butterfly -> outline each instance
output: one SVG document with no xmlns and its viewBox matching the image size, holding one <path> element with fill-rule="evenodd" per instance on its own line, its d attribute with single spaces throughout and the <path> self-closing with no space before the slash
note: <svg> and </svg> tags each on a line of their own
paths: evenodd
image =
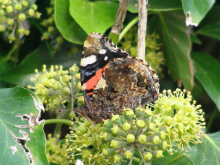
<svg viewBox="0 0 220 165">
<path fill-rule="evenodd" d="M 112 114 L 119 114 L 126 108 L 134 108 L 138 106 L 145 100 L 145 102 L 150 102 L 154 101 L 158 98 L 159 92 L 159 81 L 158 77 L 155 72 L 150 66 L 142 60 L 131 56 L 125 51 L 119 48 L 113 44 L 112 40 L 108 40 L 108 38 L 102 34 L 98 33 L 91 33 L 86 39 L 84 43 L 82 55 L 80 64 L 81 66 L 81 84 L 86 106 L 80 107 L 75 111 L 79 113 L 87 119 L 92 122 L 99 123 L 103 123 L 103 119 L 108 119 L 112 117 Z"/>
</svg>

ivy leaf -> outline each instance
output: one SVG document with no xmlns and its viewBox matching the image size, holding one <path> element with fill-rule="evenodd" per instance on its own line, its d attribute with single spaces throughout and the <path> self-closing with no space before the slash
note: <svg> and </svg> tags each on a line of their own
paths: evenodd
<svg viewBox="0 0 220 165">
<path fill-rule="evenodd" d="M 172 165 L 193 165 L 193 163 L 189 160 L 187 159 L 183 153 L 178 153 L 180 152 L 175 153 L 172 155 L 171 155 L 166 151 L 164 151 L 163 155 L 165 156 L 159 159 L 153 158 L 152 163 L 152 165 L 164 165 L 166 164 L 169 165 L 167 164 Z"/>
<path fill-rule="evenodd" d="M 42 65 L 45 64 L 48 66 L 53 65 L 62 65 L 64 69 L 66 69 L 70 67 L 75 63 L 79 65 L 79 63 L 81 55 L 81 50 L 79 50 L 71 57 L 69 57 L 67 53 L 65 53 L 68 49 L 72 49 L 70 48 L 74 46 L 71 44 L 72 45 L 67 45 L 63 46 L 61 51 L 57 52 L 54 56 L 54 58 L 51 57 L 49 52 L 46 46 L 44 45 L 40 46 L 38 49 L 31 53 L 24 59 L 20 65 L 8 71 L 9 72 L 4 72 L 4 74 L 0 74 L 0 80 L 22 86 L 32 85 L 34 83 L 30 81 L 31 76 L 33 78 L 35 74 L 34 70 L 37 69 L 40 71 L 42 70 Z M 75 48 L 79 49 L 76 47 L 75 47 Z"/>
<path fill-rule="evenodd" d="M 220 27 L 219 29 L 220 25 L 220 21 L 216 22 L 215 22 L 207 25 L 201 28 L 197 31 L 198 33 L 204 35 L 215 39 L 220 40 Z"/>
<path fill-rule="evenodd" d="M 189 26 L 189 25 L 198 26 L 201 21 L 212 7 L 214 5 L 215 1 L 216 0 L 182 0 L 183 9 L 186 16 L 186 25 Z"/>
<path fill-rule="evenodd" d="M 191 56 L 192 56 L 194 66 L 195 74 L 196 78 L 199 80 L 203 87 L 214 102 L 219 110 L 220 112 L 220 76 L 219 78 L 220 72 L 220 66 L 219 62 L 215 60 L 212 56 L 202 53 L 193 52 Z"/>
<path fill-rule="evenodd" d="M 193 164 L 198 165 L 215 165 L 220 164 L 220 132 L 215 133 L 206 135 L 205 136 L 200 144 L 194 145 L 188 153 L 186 153 L 187 158 L 193 162 Z"/>
<path fill-rule="evenodd" d="M 49 164 L 46 157 L 45 146 L 46 146 L 44 133 L 42 129 L 43 125 L 37 126 L 41 123 L 39 120 L 43 107 L 42 103 L 38 97 L 32 92 L 28 90 L 21 87 L 10 88 L 0 89 L 0 109 L 1 113 L 0 118 L 1 123 L 0 126 L 1 133 L 0 140 L 0 150 L 2 151 L 0 154 L 0 164 L 32 164 L 45 165 Z M 40 146 L 36 144 L 40 142 Z"/>
<path fill-rule="evenodd" d="M 109 1 L 102 1 L 90 2 L 87 0 L 70 0 L 70 13 L 71 15 L 78 24 L 84 29 L 87 34 L 89 34 L 92 32 L 96 32 L 103 33 L 109 28 L 113 25 L 116 16 L 118 5 L 119 4 Z"/>
<path fill-rule="evenodd" d="M 69 12 L 69 0 L 64 0 L 66 1 L 60 0 L 56 0 L 55 2 L 54 11 L 55 9 L 54 14 L 56 26 L 65 39 L 73 43 L 78 44 L 83 44 L 85 39 L 86 39 L 87 35 L 85 32 L 76 22 L 71 16 Z"/>
<path fill-rule="evenodd" d="M 180 10 L 182 9 L 182 5 L 180 0 L 171 0 L 173 1 L 167 0 L 148 0 L 148 11 L 165 11 Z M 137 0 L 130 0 L 129 7 L 128 5 L 128 10 L 132 13 L 138 13 L 138 4 Z"/>
<path fill-rule="evenodd" d="M 162 37 L 165 53 L 166 60 L 169 67 L 171 76 L 175 80 L 180 80 L 184 83 L 183 84 L 186 89 L 191 89 L 193 85 L 193 75 L 192 62 L 189 53 L 191 48 L 191 44 L 189 35 L 187 33 L 187 28 L 185 24 L 184 18 L 184 14 L 180 11 L 172 11 L 168 12 L 158 12 L 158 16 L 155 16 L 155 17 L 152 22 L 154 26 L 151 30 L 152 33 L 156 31 L 159 32 L 161 37 Z"/>
</svg>

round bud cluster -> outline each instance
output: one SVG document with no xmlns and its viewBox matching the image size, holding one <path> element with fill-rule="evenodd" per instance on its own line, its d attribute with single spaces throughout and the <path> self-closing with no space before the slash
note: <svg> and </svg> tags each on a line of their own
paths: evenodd
<svg viewBox="0 0 220 165">
<path fill-rule="evenodd" d="M 107 150 L 106 148 L 105 154 L 114 157 L 114 161 L 120 163 L 131 164 L 139 162 L 140 164 L 149 163 L 153 157 L 158 158 L 163 157 L 163 151 L 167 149 L 168 145 L 164 138 L 159 135 L 163 130 L 165 131 L 161 117 L 153 114 L 150 108 L 144 109 L 139 107 L 134 110 L 130 109 L 125 109 L 122 116 L 118 115 L 114 115 L 111 119 L 104 122 L 107 132 L 103 137 L 107 144 L 109 144 Z M 123 152 L 120 150 L 123 149 Z"/>
<path fill-rule="evenodd" d="M 189 147 L 189 143 L 193 143 L 196 144 L 201 142 L 200 139 L 203 136 L 202 129 L 205 128 L 205 124 L 204 113 L 200 105 L 195 106 L 196 102 L 197 101 L 192 101 L 192 95 L 184 90 L 182 92 L 180 89 L 176 89 L 173 93 L 169 90 L 164 90 L 157 101 L 155 101 L 154 105 L 150 105 L 154 107 L 154 114 L 159 115 L 162 119 L 164 126 L 166 130 L 166 136 L 165 138 L 168 144 L 173 145 L 170 143 L 175 143 L 179 149 L 183 150 L 187 147 Z M 172 155 L 172 149 L 168 150 Z"/>
<path fill-rule="evenodd" d="M 27 35 L 30 33 L 29 30 L 26 29 L 23 22 L 26 21 L 27 18 L 35 18 L 39 19 L 41 15 L 38 11 L 37 13 L 37 8 L 38 8 L 36 4 L 33 3 L 36 1 L 32 0 L 29 1 L 25 0 L 0 0 L 0 32 L 5 32 L 5 34 L 8 34 L 8 39 L 10 43 L 16 40 L 16 37 L 18 40 L 20 36 L 18 35 Z"/>
<path fill-rule="evenodd" d="M 55 137 L 52 137 L 52 136 L 50 133 L 46 142 L 46 152 L 47 158 L 50 163 L 62 164 L 63 165 L 68 165 L 73 162 L 75 162 L 74 156 L 69 156 L 68 154 L 67 147 L 68 149 L 67 143 L 63 143 L 60 139 L 59 141 L 59 136 Z"/>
<path fill-rule="evenodd" d="M 65 109 L 66 108 L 66 104 L 69 100 L 74 101 L 70 104 L 74 104 L 74 102 L 77 98 L 78 93 L 81 88 L 78 84 L 80 80 L 79 79 L 78 80 L 76 75 L 78 74 L 79 68 L 75 65 L 73 65 L 69 70 L 63 70 L 63 66 L 51 66 L 49 71 L 47 70 L 46 65 L 43 65 L 43 73 L 39 73 L 37 69 L 35 70 L 36 74 L 35 78 L 31 78 L 31 80 L 35 83 L 34 87 L 30 86 L 27 87 L 35 90 L 35 92 L 40 98 L 46 106 L 46 110 L 50 109 L 52 110 L 56 108 L 61 107 L 61 109 Z M 83 102 L 82 97 L 79 101 L 82 106 Z"/>
<path fill-rule="evenodd" d="M 160 74 L 162 71 L 161 65 L 163 65 L 165 60 L 163 56 L 163 52 L 160 50 L 161 44 L 158 44 L 159 36 L 159 35 L 154 33 L 152 34 L 148 34 L 146 38 L 146 45 L 145 43 L 146 52 L 145 59 L 147 63 L 151 65 L 151 66 L 156 72 L 156 73 Z M 128 31 L 124 37 L 124 42 L 122 42 L 122 45 L 125 50 L 129 52 L 132 56 L 136 57 L 137 55 L 137 27 L 134 27 Z"/>
<path fill-rule="evenodd" d="M 47 8 L 47 14 L 48 18 L 43 20 L 41 23 L 41 25 L 43 25 L 47 30 L 47 31 L 43 33 L 42 39 L 45 40 L 51 41 L 49 42 L 51 43 L 53 47 L 55 52 L 59 51 L 63 42 L 64 42 L 64 39 L 63 38 L 57 29 L 55 25 L 54 18 L 54 7 L 53 9 L 54 4 L 54 0 L 50 0 L 50 7 Z"/>
<path fill-rule="evenodd" d="M 73 123 L 74 127 L 71 128 L 70 134 L 66 135 L 66 142 L 69 146 L 67 150 L 69 152 L 69 156 L 72 156 L 76 158 L 74 159 L 80 159 L 85 164 L 102 164 L 104 165 L 113 164 L 114 160 L 113 157 L 109 157 L 106 153 L 106 143 L 103 143 L 103 134 L 105 134 L 106 130 L 103 126 L 98 124 L 94 126 L 91 126 L 91 123 L 86 120 L 87 119 L 82 118 L 78 118 L 74 124 Z"/>
</svg>

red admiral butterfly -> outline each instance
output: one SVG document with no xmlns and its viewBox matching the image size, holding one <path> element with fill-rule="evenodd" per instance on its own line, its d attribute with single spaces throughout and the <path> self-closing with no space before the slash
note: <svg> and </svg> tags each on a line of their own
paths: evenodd
<svg viewBox="0 0 220 165">
<path fill-rule="evenodd" d="M 75 110 L 82 115 L 90 121 L 94 121 L 97 123 L 102 123 L 103 119 L 107 119 L 111 118 L 112 114 L 119 114 L 123 111 L 124 107 L 129 108 L 134 108 L 140 105 L 143 100 L 149 102 L 154 101 L 158 98 L 159 92 L 159 80 L 153 69 L 146 63 L 142 60 L 131 56 L 125 51 L 116 47 L 113 42 L 103 35 L 98 33 L 91 33 L 86 39 L 83 46 L 84 50 L 82 53 L 81 62 L 81 81 L 83 93 L 85 100 L 87 106 L 81 107 Z"/>
</svg>

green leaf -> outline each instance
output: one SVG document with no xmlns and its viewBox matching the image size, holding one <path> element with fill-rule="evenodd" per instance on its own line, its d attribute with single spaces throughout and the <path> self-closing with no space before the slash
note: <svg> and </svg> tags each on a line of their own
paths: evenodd
<svg viewBox="0 0 220 165">
<path fill-rule="evenodd" d="M 198 37 L 194 35 L 190 35 L 190 41 L 191 39 L 192 43 L 195 43 L 201 45 L 202 44 L 201 39 L 200 41 Z"/>
<path fill-rule="evenodd" d="M 220 110 L 220 69 L 220 65 L 212 56 L 202 53 L 193 52 L 191 56 L 193 60 L 194 67 L 195 73 L 196 78 L 199 80 L 203 87 L 214 102 L 219 110 Z"/>
<path fill-rule="evenodd" d="M 220 21 L 216 22 L 215 22 L 207 25 L 201 28 L 197 31 L 198 33 L 204 35 L 215 39 L 220 40 Z"/>
<path fill-rule="evenodd" d="M 215 1 L 216 0 L 182 0 L 183 9 L 186 16 L 186 22 L 187 26 L 189 25 L 198 26 L 201 21 L 212 7 L 214 5 Z"/>
<path fill-rule="evenodd" d="M 26 143 L 28 148 L 32 151 L 32 153 L 34 156 L 35 164 L 38 165 L 43 165 L 48 164 L 47 158 L 46 155 L 46 138 L 43 130 L 44 124 L 43 122 L 41 125 L 34 126 L 36 127 L 34 129 L 34 133 L 30 134 L 29 135 L 29 136 L 31 140 Z"/>
<path fill-rule="evenodd" d="M 32 92 L 28 90 L 21 87 L 13 87 L 15 88 L 0 89 L 0 109 L 1 113 L 0 118 L 1 123 L 0 126 L 1 133 L 0 140 L 0 148 L 1 152 L 0 155 L 0 164 L 12 164 L 17 165 L 22 164 L 26 165 L 27 164 L 33 163 L 34 160 L 37 165 L 47 165 L 48 163 L 46 158 L 45 147 L 46 146 L 44 133 L 42 127 L 44 126 L 42 125 L 35 128 L 35 126 L 40 124 L 39 120 L 43 107 L 42 103 L 38 97 Z M 40 154 L 32 150 L 34 149 L 41 152 Z M 42 145 L 36 145 L 37 140 Z M 29 145 L 31 144 L 35 145 L 34 147 Z M 38 127 L 41 127 L 40 131 Z M 22 140 L 22 143 L 19 142 Z M 38 160 L 41 159 L 41 161 Z"/>
<path fill-rule="evenodd" d="M 170 154 L 166 151 L 162 154 L 165 156 L 159 159 L 153 158 L 152 163 L 152 165 L 193 165 L 193 163 L 187 159 L 184 155 L 185 154 L 179 153 L 175 153 L 172 155 L 168 155 Z"/>
<path fill-rule="evenodd" d="M 215 133 L 206 135 L 205 136 L 202 141 L 202 143 L 196 145 L 191 148 L 188 153 L 186 153 L 188 159 L 192 161 L 194 165 L 216 165 L 220 164 L 220 132 Z"/>
<path fill-rule="evenodd" d="M 65 39 L 73 43 L 78 44 L 83 44 L 85 39 L 86 39 L 87 35 L 85 32 L 76 22 L 71 16 L 69 12 L 69 0 L 64 0 L 66 1 L 60 0 L 56 0 L 55 2 L 54 11 L 55 9 L 54 14 L 56 26 Z M 79 7 L 80 9 L 80 5 L 75 7 Z"/>
<path fill-rule="evenodd" d="M 170 12 L 158 12 L 158 16 L 154 19 L 152 23 L 154 24 L 153 28 L 152 28 L 154 33 L 155 30 L 159 30 L 160 36 L 162 37 L 163 41 L 162 40 L 164 47 L 166 60 L 169 67 L 171 76 L 175 80 L 180 80 L 184 83 L 183 84 L 186 89 L 190 89 L 192 88 L 193 80 L 192 78 L 193 72 L 191 64 L 191 61 L 189 53 L 191 48 L 191 44 L 189 35 L 187 33 L 187 28 L 185 24 L 184 17 L 183 13 L 180 11 L 172 11 Z"/>
<path fill-rule="evenodd" d="M 165 11 L 180 10 L 182 9 L 182 5 L 180 0 L 171 0 L 173 1 L 167 0 L 148 0 L 148 11 Z M 138 13 L 138 4 L 137 0 L 130 0 L 129 7 L 128 5 L 128 10 L 133 13 Z"/>
<path fill-rule="evenodd" d="M 109 28 L 113 25 L 116 16 L 118 5 L 119 4 L 109 1 L 102 1 L 90 2 L 87 0 L 70 0 L 70 13 L 71 15 L 78 24 L 84 29 L 87 34 L 89 34 L 92 32 L 96 32 L 103 33 Z"/>
<path fill-rule="evenodd" d="M 51 66 L 49 65 L 61 65 L 66 69 L 70 67 L 75 63 L 79 65 L 79 63 L 81 55 L 81 50 L 78 50 L 76 54 L 72 55 L 72 57 L 69 57 L 67 53 L 65 53 L 68 49 L 72 49 L 70 48 L 74 46 L 71 44 L 72 45 L 67 45 L 63 46 L 61 51 L 57 52 L 54 56 L 54 58 L 51 57 L 47 47 L 44 45 L 40 46 L 38 49 L 31 53 L 24 59 L 20 65 L 14 68 L 3 74 L 0 74 L 0 80 L 1 80 L 18 85 L 23 86 L 31 85 L 33 82 L 29 81 L 32 76 L 33 78 L 35 74 L 34 70 L 37 69 L 40 71 L 42 70 L 42 65 L 45 64 L 49 67 Z"/>
</svg>

